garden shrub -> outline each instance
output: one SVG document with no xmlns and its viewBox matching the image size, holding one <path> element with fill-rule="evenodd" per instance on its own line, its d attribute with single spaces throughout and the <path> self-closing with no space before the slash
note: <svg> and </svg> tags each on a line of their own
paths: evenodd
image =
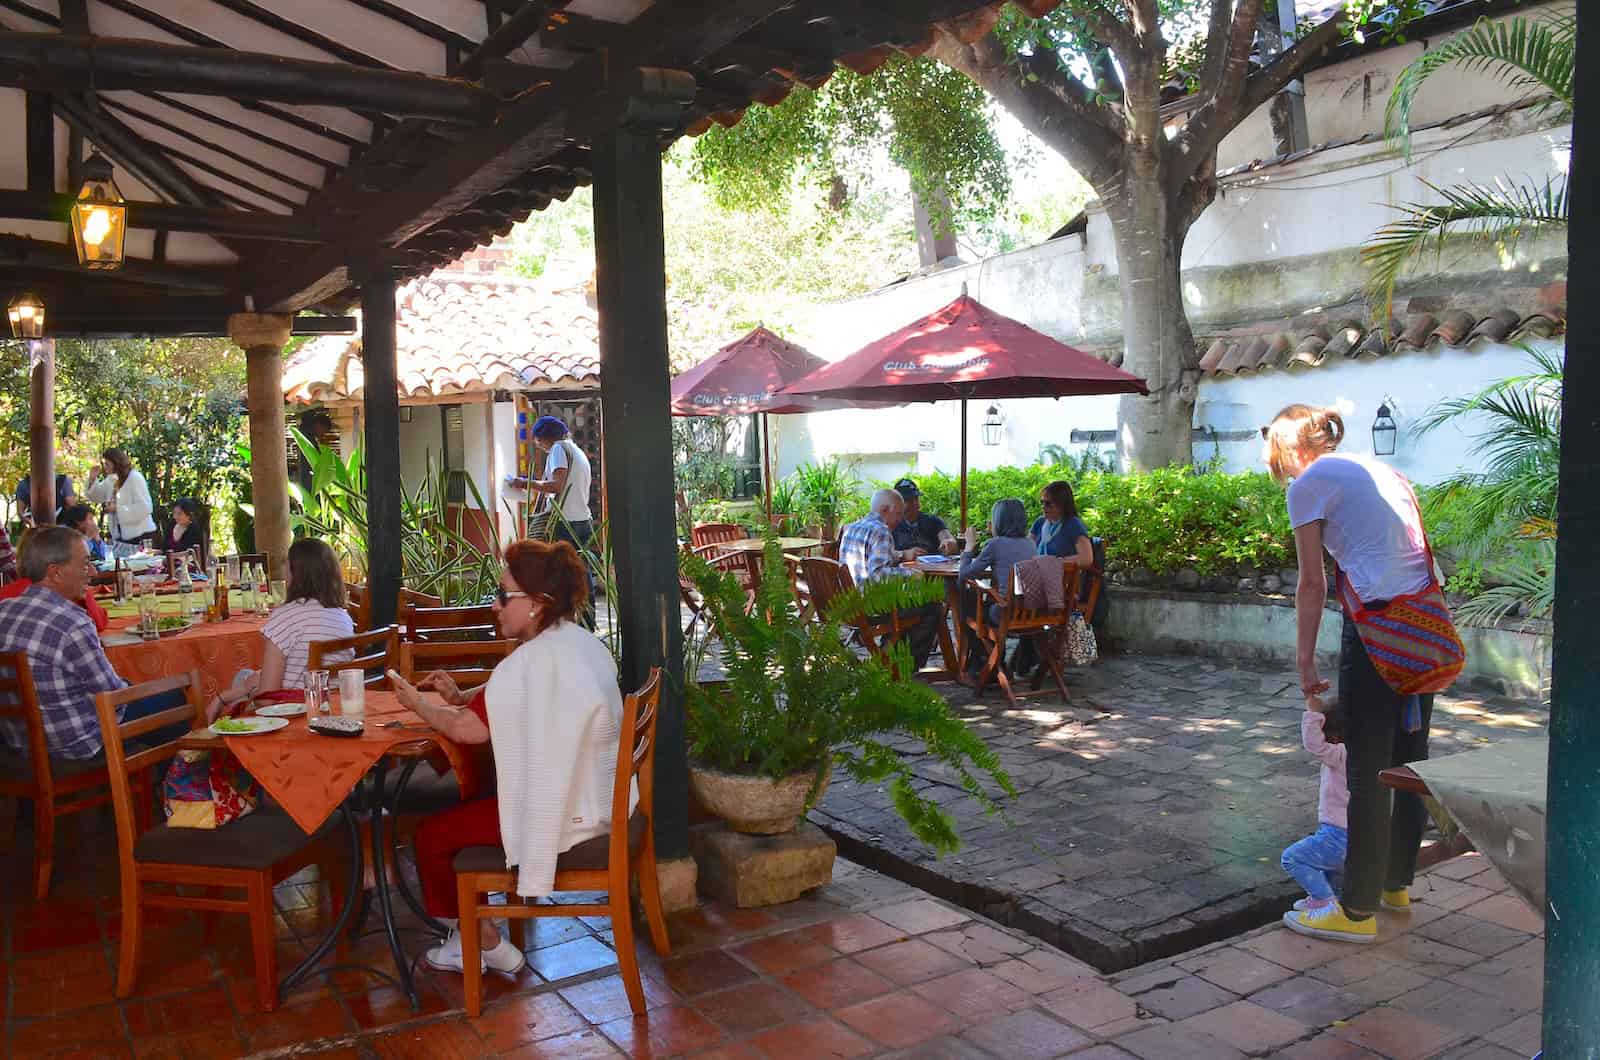
<svg viewBox="0 0 1600 1060">
<path fill-rule="evenodd" d="M 1175 467 L 1142 474 L 1083 473 L 1068 463 L 968 472 L 969 519 L 982 526 L 995 502 L 1008 496 L 1022 499 L 1032 520 L 1042 513 L 1038 500 L 1042 487 L 1061 478 L 1073 484 L 1080 512 L 1091 533 L 1107 539 L 1107 563 L 1114 572 L 1144 567 L 1159 575 L 1190 567 L 1202 575 L 1232 574 L 1244 570 L 1274 571 L 1295 565 L 1294 552 L 1283 489 L 1264 473 L 1226 473 Z M 917 475 L 924 508 L 954 524 L 959 518 L 959 477 L 941 473 Z"/>
</svg>

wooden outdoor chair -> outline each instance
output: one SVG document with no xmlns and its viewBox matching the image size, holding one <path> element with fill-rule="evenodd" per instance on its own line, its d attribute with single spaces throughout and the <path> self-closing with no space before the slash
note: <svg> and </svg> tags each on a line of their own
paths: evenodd
<svg viewBox="0 0 1600 1060">
<path fill-rule="evenodd" d="M 258 1006 L 268 1012 L 278 1005 L 277 962 L 272 886 L 308 865 L 330 863 L 329 848 L 320 842 L 333 832 L 332 821 L 308 837 L 289 816 L 266 807 L 217 829 L 142 827 L 137 809 L 141 798 L 132 779 L 171 759 L 179 751 L 177 739 L 137 751 L 124 743 L 175 724 L 197 727 L 205 725 L 199 673 L 191 672 L 96 695 L 96 708 L 103 738 L 116 827 L 121 886 L 120 950 L 114 996 L 125 999 L 133 991 L 139 970 L 143 910 L 150 908 L 244 914 L 249 916 Z M 179 689 L 185 693 L 185 703 L 135 721 L 119 723 L 115 711 L 123 704 Z M 217 889 L 243 892 L 242 897 L 221 896 Z M 179 888 L 199 888 L 200 894 L 179 894 Z"/>
<path fill-rule="evenodd" d="M 801 619 L 821 620 L 821 616 L 815 608 L 812 593 L 804 574 L 802 557 L 793 555 L 784 555 L 784 562 L 791 589 L 794 592 Z"/>
<path fill-rule="evenodd" d="M 747 539 L 751 536 L 744 527 L 729 523 L 707 523 L 693 527 L 691 531 L 691 548 L 697 550 Z M 713 565 L 738 575 L 743 586 L 748 589 L 753 589 L 755 568 L 749 556 L 741 553 L 727 552 L 712 560 Z"/>
<path fill-rule="evenodd" d="M 924 619 L 895 612 L 880 616 L 855 615 L 847 622 L 853 638 L 867 649 L 872 656 L 885 663 L 889 662 L 888 650 L 911 632 Z M 841 561 L 821 557 L 808 556 L 800 558 L 800 566 L 815 612 L 822 621 L 837 596 L 854 588 L 854 582 L 849 570 Z"/>
<path fill-rule="evenodd" d="M 582 842 L 559 856 L 554 886 L 557 891 L 606 892 L 606 901 L 586 904 L 533 904 L 515 896 L 517 869 L 506 867 L 506 853 L 499 847 L 475 847 L 461 851 L 455 858 L 467 1012 L 474 1018 L 482 1013 L 482 976 L 478 927 L 480 919 L 507 918 L 519 938 L 522 919 L 541 917 L 610 916 L 621 977 L 633 1014 L 643 1017 L 646 1008 L 635 947 L 629 881 L 637 880 L 653 946 L 660 957 L 668 956 L 670 948 L 657 877 L 653 829 L 653 774 L 656 723 L 660 697 L 661 670 L 653 667 L 644 686 L 626 697 L 621 723 L 610 833 Z M 637 780 L 638 804 L 630 818 L 628 797 Z M 505 892 L 506 905 L 488 904 L 490 892 Z"/>
<path fill-rule="evenodd" d="M 33 889 L 35 899 L 42 902 L 48 895 L 52 875 L 55 819 L 107 803 L 111 798 L 105 760 L 100 757 L 84 760 L 50 758 L 30 666 L 25 652 L 0 653 L 0 718 L 21 726 L 26 739 L 26 750 L 16 751 L 0 746 L 0 797 L 4 802 L 0 833 L 8 849 L 14 836 L 17 807 L 12 799 L 23 798 L 32 802 L 34 824 L 34 858 Z M 149 804 L 148 776 L 138 779 L 147 812 Z"/>
<path fill-rule="evenodd" d="M 464 689 L 474 688 L 488 681 L 495 666 L 521 646 L 517 640 L 495 640 L 460 642 L 418 642 L 402 641 L 398 647 L 398 664 L 396 668 L 403 678 L 412 683 L 433 670 L 444 670 Z"/>
<path fill-rule="evenodd" d="M 695 547 L 685 547 L 683 553 L 703 557 L 713 567 L 734 573 L 739 580 L 746 597 L 744 606 L 747 611 L 755 601 L 755 591 L 753 583 L 749 577 L 747 565 L 730 565 L 729 560 L 744 560 L 742 556 L 730 557 L 721 552 L 719 543 L 708 543 Z M 691 637 L 696 625 L 703 624 L 710 633 L 710 617 L 704 613 L 705 601 L 694 581 L 684 574 L 680 565 L 678 580 L 682 603 L 691 613 L 690 622 L 685 626 L 684 635 L 686 639 Z"/>
<path fill-rule="evenodd" d="M 394 624 L 354 635 L 350 637 L 311 642 L 308 646 L 307 670 L 327 670 L 330 675 L 330 689 L 337 687 L 337 680 L 333 675 L 346 670 L 358 669 L 366 673 L 365 687 L 386 689 L 390 686 L 385 671 L 395 666 L 398 659 L 399 629 Z M 346 651 L 352 652 L 352 658 L 339 662 L 327 661 L 333 656 Z"/>
<path fill-rule="evenodd" d="M 402 613 L 403 640 L 410 642 L 455 641 L 493 641 L 499 637 L 493 605 L 480 605 L 444 607 L 435 605 L 423 606 L 413 604 L 405 607 Z"/>
<path fill-rule="evenodd" d="M 981 697 L 990 679 L 998 682 L 1013 707 L 1020 696 L 1014 688 L 1004 658 L 1008 637 L 1028 635 L 1040 637 L 1040 665 L 1035 669 L 1030 691 L 1021 695 L 1032 695 L 1040 692 L 1046 669 L 1052 675 L 1064 702 L 1070 702 L 1061 658 L 1060 639 L 1067 635 L 1071 615 L 1076 611 L 1091 617 L 1100 595 L 1103 575 L 1098 567 L 1080 568 L 1069 563 L 1063 566 L 1063 609 L 1026 609 L 1015 573 L 1011 585 L 1001 587 L 986 585 L 978 587 L 976 613 L 965 616 L 968 633 L 987 654 L 974 694 Z M 990 604 L 998 605 L 999 623 L 990 622 L 988 613 Z"/>
<path fill-rule="evenodd" d="M 345 586 L 346 594 L 346 609 L 351 617 L 354 629 L 360 631 L 367 629 L 370 623 L 371 611 L 369 598 L 365 584 L 346 582 Z"/>
</svg>

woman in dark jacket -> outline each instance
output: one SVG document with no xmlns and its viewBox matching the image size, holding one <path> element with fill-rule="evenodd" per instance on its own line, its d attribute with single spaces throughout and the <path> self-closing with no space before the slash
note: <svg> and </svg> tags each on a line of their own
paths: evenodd
<svg viewBox="0 0 1600 1060">
<path fill-rule="evenodd" d="M 198 521 L 198 505 L 194 499 L 185 497 L 175 501 L 171 510 L 172 526 L 163 539 L 163 551 L 174 552 L 192 550 L 196 563 L 203 568 L 205 564 L 205 544 L 202 529 Z"/>
</svg>

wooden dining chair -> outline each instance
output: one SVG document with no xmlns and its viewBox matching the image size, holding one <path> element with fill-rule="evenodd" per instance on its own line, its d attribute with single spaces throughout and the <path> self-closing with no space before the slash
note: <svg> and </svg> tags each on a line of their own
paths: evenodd
<svg viewBox="0 0 1600 1060">
<path fill-rule="evenodd" d="M 744 527 L 730 523 L 706 523 L 691 528 L 691 549 L 707 549 L 708 557 L 716 552 L 707 546 L 725 545 L 731 542 L 745 540 L 752 536 Z M 741 584 L 748 589 L 753 587 L 755 570 L 752 560 L 748 555 L 736 552 L 726 552 L 709 561 L 716 567 L 736 573 L 740 578 Z"/>
<path fill-rule="evenodd" d="M 389 625 L 349 637 L 309 642 L 306 670 L 327 670 L 330 675 L 330 688 L 336 688 L 336 679 L 332 675 L 342 671 L 358 669 L 366 673 L 365 685 L 370 688 L 388 688 L 389 684 L 385 671 L 398 663 L 399 626 Z M 331 657 L 347 651 L 352 653 L 352 657 L 344 661 L 330 662 Z"/>
<path fill-rule="evenodd" d="M 418 642 L 402 641 L 398 646 L 398 664 L 396 668 L 403 678 L 412 683 L 433 670 L 445 670 L 462 689 L 474 688 L 488 681 L 496 665 L 520 646 L 517 640 L 495 640 L 460 642 Z"/>
<path fill-rule="evenodd" d="M 492 641 L 498 639 L 499 635 L 493 605 L 450 606 L 421 606 L 412 603 L 402 610 L 403 640 L 411 642 L 454 641 Z"/>
<path fill-rule="evenodd" d="M 998 683 L 1012 706 L 1024 695 L 1038 694 L 1046 669 L 1051 674 L 1064 702 L 1070 702 L 1063 671 L 1059 641 L 1068 634 L 1071 614 L 1083 606 L 1078 600 L 1083 571 L 1069 562 L 1062 567 L 1062 608 L 1027 609 L 1015 570 L 1007 586 L 978 585 L 975 613 L 963 617 L 969 632 L 986 656 L 976 684 L 975 695 L 981 696 L 991 679 Z M 1015 689 L 1005 664 L 1005 652 L 1009 636 L 1036 636 L 1041 638 L 1041 663 L 1035 671 L 1030 692 L 1019 694 Z M 998 609 L 998 622 L 990 622 L 990 604 Z"/>
<path fill-rule="evenodd" d="M 23 730 L 27 749 L 19 751 L 0 746 L 0 799 L 5 799 L 5 818 L 0 827 L 8 847 L 13 836 L 17 808 L 11 799 L 24 798 L 32 803 L 34 826 L 34 858 L 33 889 L 36 900 L 43 901 L 48 895 L 52 873 L 56 818 L 78 813 L 111 801 L 104 758 L 81 760 L 50 757 L 31 669 L 25 652 L 0 653 L 0 718 Z M 141 778 L 141 788 L 148 794 L 148 778 Z"/>
<path fill-rule="evenodd" d="M 133 991 L 139 970 L 143 912 L 148 908 L 244 914 L 249 918 L 258 1004 L 264 1012 L 276 1009 L 278 1002 L 273 886 L 308 865 L 331 863 L 330 848 L 322 842 L 334 833 L 331 822 L 308 837 L 290 817 L 275 809 L 259 809 L 218 829 L 140 827 L 133 778 L 171 759 L 180 750 L 176 739 L 140 749 L 127 743 L 177 724 L 198 728 L 206 723 L 197 670 L 96 695 L 96 708 L 103 739 L 115 820 L 121 887 L 120 948 L 114 996 L 125 999 Z M 183 691 L 185 703 L 135 721 L 118 722 L 116 708 L 134 701 L 173 691 Z M 180 894 L 184 887 L 201 888 L 202 894 Z M 225 897 L 228 891 L 243 892 L 241 897 Z"/>
<path fill-rule="evenodd" d="M 359 632 L 367 629 L 370 624 L 371 614 L 370 600 L 365 584 L 346 582 L 345 586 L 346 594 L 346 609 L 351 617 L 354 629 Z"/>
<path fill-rule="evenodd" d="M 923 619 L 916 616 L 892 612 L 885 615 L 871 616 L 861 613 L 850 616 L 846 622 L 854 640 L 864 646 L 873 657 L 888 664 L 890 647 L 909 635 Z M 814 609 L 820 621 L 827 621 L 826 615 L 837 596 L 854 588 L 853 578 L 848 568 L 841 561 L 815 556 L 807 556 L 800 559 L 801 571 L 806 583 Z"/>
<path fill-rule="evenodd" d="M 809 583 L 806 579 L 803 568 L 803 557 L 795 555 L 784 555 L 784 562 L 791 589 L 795 596 L 801 619 L 821 620 L 816 610 Z"/>
<path fill-rule="evenodd" d="M 610 832 L 573 846 L 558 858 L 554 887 L 556 891 L 605 892 L 606 901 L 581 904 L 535 904 L 515 896 L 517 869 L 506 867 L 507 855 L 501 847 L 474 847 L 461 851 L 454 860 L 460 913 L 459 936 L 462 944 L 466 1008 L 473 1018 L 482 1013 L 479 920 L 505 918 L 513 922 L 539 917 L 610 916 L 621 977 L 633 1014 L 643 1017 L 646 1009 L 636 952 L 630 896 L 630 880 L 637 880 L 653 946 L 660 957 L 671 951 L 658 884 L 653 829 L 653 792 L 655 736 L 661 685 L 661 669 L 653 667 L 644 686 L 626 697 L 621 721 Z M 486 901 L 491 892 L 504 892 L 506 905 L 492 905 Z M 637 780 L 638 805 L 630 817 L 628 800 Z"/>
</svg>

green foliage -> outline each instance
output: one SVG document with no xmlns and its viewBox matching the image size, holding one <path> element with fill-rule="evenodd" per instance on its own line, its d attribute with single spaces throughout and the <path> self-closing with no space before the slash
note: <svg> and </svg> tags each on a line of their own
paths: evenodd
<svg viewBox="0 0 1600 1060">
<path fill-rule="evenodd" d="M 909 762 L 888 740 L 919 739 L 933 759 L 953 772 L 968 793 L 991 814 L 998 808 L 980 778 L 984 774 L 1007 796 L 1016 790 L 994 752 L 957 717 L 935 691 L 913 679 L 909 647 L 900 643 L 891 654 L 893 665 L 858 657 L 840 638 L 835 624 L 807 622 L 800 615 L 776 539 L 769 532 L 762 570 L 779 574 L 759 581 L 755 606 L 746 612 L 745 595 L 736 578 L 689 554 L 681 568 L 703 594 L 727 675 L 727 685 L 690 683 L 687 700 L 691 752 L 697 760 L 720 770 L 777 778 L 815 772 L 819 782 L 830 761 L 860 783 L 887 784 L 895 806 L 914 834 L 942 855 L 960 848 L 951 815 L 917 789 L 920 783 Z M 835 621 L 850 613 L 878 613 L 914 599 L 939 598 L 943 588 L 929 580 L 904 578 L 875 583 L 837 602 L 829 617 Z"/>
<path fill-rule="evenodd" d="M 1292 565 L 1293 547 L 1283 490 L 1264 473 L 1198 473 L 1191 468 L 1170 468 L 1127 476 L 1087 470 L 1071 463 L 968 471 L 969 520 L 982 526 L 997 500 L 1014 497 L 1023 501 L 1031 521 L 1043 513 L 1038 500 L 1044 486 L 1058 478 L 1072 484 L 1081 517 L 1092 535 L 1107 539 L 1107 564 L 1113 570 L 1148 569 L 1160 575 L 1187 567 L 1206 575 L 1231 573 L 1240 569 L 1274 570 Z M 941 472 L 919 476 L 923 508 L 953 521 L 959 509 L 959 478 Z"/>
<path fill-rule="evenodd" d="M 1486 626 L 1495 624 L 1515 611 L 1530 619 L 1548 619 L 1553 609 L 1555 586 L 1555 541 L 1551 539 L 1512 542 L 1508 553 L 1493 565 L 1493 574 L 1504 583 L 1484 590 L 1456 610 L 1457 617 L 1467 625 Z"/>
<path fill-rule="evenodd" d="M 802 464 L 792 473 L 793 489 L 792 497 L 798 501 L 798 511 L 790 513 L 803 517 L 803 525 L 821 525 L 825 539 L 834 537 L 840 526 L 864 514 L 868 503 L 861 490 L 863 484 L 857 474 L 855 463 L 833 457 L 821 464 Z"/>
<path fill-rule="evenodd" d="M 689 527 L 698 522 L 725 520 L 703 518 L 699 512 L 708 503 L 725 501 L 735 490 L 735 464 L 728 448 L 732 423 L 731 418 L 715 416 L 672 417 L 671 430 L 675 470 L 676 500 L 680 536 L 687 538 Z"/>
</svg>

